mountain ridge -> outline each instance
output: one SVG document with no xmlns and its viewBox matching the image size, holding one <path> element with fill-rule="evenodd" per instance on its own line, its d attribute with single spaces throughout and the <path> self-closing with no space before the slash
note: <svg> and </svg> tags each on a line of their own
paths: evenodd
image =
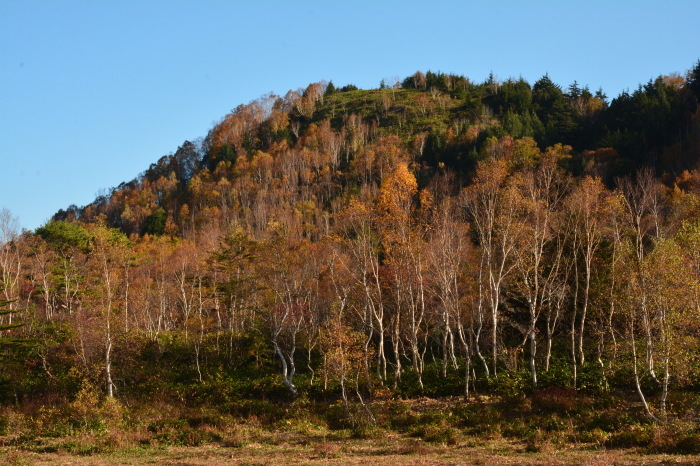
<svg viewBox="0 0 700 466">
<path fill-rule="evenodd" d="M 236 108 L 212 128 L 206 137 L 194 143 L 187 141 L 173 154 L 163 157 L 133 180 L 122 184 L 83 208 L 72 206 L 55 214 L 53 220 L 80 218 L 87 221 L 103 214 L 108 223 L 127 233 L 163 233 L 168 218 L 180 227 L 183 205 L 188 210 L 195 200 L 189 185 L 192 178 L 206 179 L 205 169 L 212 175 L 223 162 L 231 163 L 231 168 L 220 167 L 229 181 L 241 173 L 244 157 L 254 164 L 265 163 L 266 154 L 276 159 L 283 152 L 293 152 L 295 157 L 315 158 L 316 162 L 287 161 L 313 171 L 318 182 L 320 171 L 326 170 L 325 183 L 346 186 L 360 176 L 357 172 L 357 157 L 367 156 L 366 145 L 395 135 L 394 149 L 409 160 L 423 186 L 442 169 L 453 170 L 466 185 L 477 162 L 505 138 L 533 138 L 541 150 L 558 142 L 572 146 L 572 157 L 568 169 L 574 174 L 589 173 L 599 175 L 611 187 L 616 177 L 629 174 L 643 165 L 655 165 L 657 173 L 670 183 L 685 170 L 695 168 L 700 157 L 697 108 L 699 64 L 685 78 L 678 75 L 661 76 L 630 93 L 624 92 L 609 103 L 602 89 L 594 94 L 575 82 L 565 91 L 545 75 L 532 86 L 521 78 L 500 83 L 491 77 L 482 83 L 474 83 L 464 76 L 417 72 L 392 86 L 371 90 L 360 90 L 350 84 L 337 90 L 332 82 L 311 83 L 305 90 L 290 91 L 283 97 L 270 94 Z M 131 202 L 122 199 L 137 197 L 123 191 L 150 190 L 151 201 Z M 139 208 L 134 217 L 130 211 Z M 284 176 L 279 169 L 275 175 Z"/>
</svg>

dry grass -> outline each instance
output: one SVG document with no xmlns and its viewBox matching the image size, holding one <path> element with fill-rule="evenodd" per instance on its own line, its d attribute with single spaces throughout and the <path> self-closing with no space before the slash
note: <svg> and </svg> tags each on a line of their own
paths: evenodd
<svg viewBox="0 0 700 466">
<path fill-rule="evenodd" d="M 506 405 L 497 399 L 484 397 L 469 403 L 459 399 L 378 400 L 372 406 L 378 422 L 365 432 L 337 420 L 345 411 L 291 405 L 283 410 L 278 406 L 265 404 L 237 408 L 236 415 L 210 407 L 188 408 L 158 403 L 129 408 L 84 402 L 82 406 L 71 407 L 77 414 L 71 418 L 53 409 L 39 410 L 32 415 L 16 413 L 10 410 L 4 413 L 5 435 L 0 436 L 0 464 L 271 464 L 614 464 L 644 464 L 664 462 L 700 464 L 696 440 L 700 437 L 697 424 L 691 421 L 665 426 L 655 426 L 621 418 L 619 409 L 601 417 L 592 409 L 575 412 L 580 407 L 558 392 L 544 391 L 532 399 Z"/>
<path fill-rule="evenodd" d="M 631 449 L 608 451 L 595 450 L 585 446 L 575 446 L 557 447 L 548 443 L 544 448 L 531 448 L 526 442 L 502 439 L 486 440 L 471 437 L 455 446 L 435 445 L 401 435 L 388 435 L 374 439 L 355 439 L 350 437 L 334 440 L 321 439 L 309 441 L 298 434 L 284 434 L 276 439 L 279 443 L 274 444 L 269 437 L 262 442 L 248 441 L 235 447 L 216 446 L 147 448 L 135 448 L 109 453 L 100 453 L 87 456 L 72 454 L 64 450 L 42 453 L 6 448 L 0 453 L 0 463 L 13 465 L 32 464 L 40 465 L 47 464 L 101 465 L 114 464 L 175 464 L 179 465 L 228 464 L 390 464 L 394 465 L 427 464 L 586 464 L 592 465 L 669 463 L 690 464 L 700 464 L 700 456 L 664 455 L 660 454 L 646 455 Z"/>
</svg>

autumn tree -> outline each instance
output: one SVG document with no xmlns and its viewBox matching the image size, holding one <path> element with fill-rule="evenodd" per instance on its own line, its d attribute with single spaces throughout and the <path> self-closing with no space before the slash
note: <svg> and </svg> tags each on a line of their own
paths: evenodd
<svg viewBox="0 0 700 466">
<path fill-rule="evenodd" d="M 13 310 L 16 302 L 20 296 L 19 291 L 19 281 L 23 266 L 22 262 L 26 254 L 21 248 L 18 219 L 11 214 L 6 208 L 0 211 L 0 286 L 5 304 L 9 310 Z M 8 317 L 8 324 L 12 323 L 13 311 L 6 314 Z"/>
<path fill-rule="evenodd" d="M 80 268 L 81 263 L 84 259 L 86 253 L 89 249 L 89 236 L 87 232 L 80 224 L 63 221 L 52 221 L 36 230 L 37 234 L 44 239 L 57 254 L 58 261 L 53 275 L 55 280 L 54 285 L 62 298 L 62 306 L 70 315 L 74 310 L 83 278 Z"/>
<path fill-rule="evenodd" d="M 385 349 L 386 327 L 386 313 L 385 309 L 387 297 L 382 283 L 381 246 L 379 237 L 375 229 L 377 220 L 375 211 L 367 202 L 360 199 L 351 199 L 347 209 L 340 213 L 339 225 L 343 230 L 343 242 L 349 251 L 349 258 L 340 262 L 354 279 L 356 285 L 361 291 L 362 296 L 359 314 L 366 332 L 368 340 L 374 338 L 374 333 L 377 332 L 377 374 L 381 382 L 387 378 L 387 361 Z"/>
<path fill-rule="evenodd" d="M 297 338 L 308 319 L 317 295 L 319 271 L 316 261 L 311 261 L 310 246 L 305 242 L 295 244 L 289 242 L 283 228 L 280 224 L 264 244 L 265 254 L 261 258 L 259 273 L 264 280 L 267 290 L 264 303 L 265 308 L 264 317 L 270 330 L 270 338 L 274 352 L 280 360 L 284 384 L 295 398 L 299 391 L 293 381 L 296 371 L 296 362 Z"/>
<path fill-rule="evenodd" d="M 90 276 L 96 281 L 91 288 L 96 294 L 93 310 L 99 314 L 99 319 L 103 323 L 104 367 L 106 389 L 108 397 L 113 398 L 115 386 L 112 374 L 113 352 L 115 324 L 114 319 L 119 307 L 118 296 L 124 284 L 123 264 L 128 261 L 129 245 L 128 239 L 118 230 L 108 228 L 102 225 L 97 225 L 90 230 L 92 247 L 90 255 L 91 259 L 91 271 Z"/>
<path fill-rule="evenodd" d="M 395 305 L 392 337 L 396 361 L 396 378 L 400 377 L 401 371 L 400 367 L 399 344 L 403 324 L 408 328 L 408 342 L 410 346 L 412 366 L 418 377 L 419 383 L 422 387 L 423 353 L 420 348 L 420 336 L 424 331 L 423 327 L 426 316 L 426 295 L 424 238 L 417 222 L 415 197 L 417 193 L 417 181 L 405 163 L 399 163 L 394 170 L 383 181 L 379 192 L 377 205 L 379 226 L 383 247 L 387 256 L 387 261 L 392 271 Z"/>
<path fill-rule="evenodd" d="M 440 313 L 440 324 L 442 335 L 442 349 L 443 359 L 442 366 L 443 378 L 447 375 L 448 363 L 457 366 L 456 342 L 461 347 L 465 360 L 465 394 L 468 394 L 471 363 L 470 332 L 472 317 L 464 307 L 463 299 L 465 275 L 472 271 L 467 269 L 472 250 L 468 235 L 468 230 L 460 212 L 458 203 L 452 197 L 445 197 L 438 205 L 432 223 L 428 243 L 428 262 L 433 284 L 432 291 L 438 298 Z"/>
<path fill-rule="evenodd" d="M 648 272 L 647 283 L 649 290 L 650 324 L 655 341 L 655 351 L 658 355 L 661 368 L 660 386 L 661 390 L 658 405 L 659 412 L 662 418 L 667 419 L 667 401 L 672 373 L 682 373 L 686 368 L 692 359 L 688 338 L 693 339 L 697 345 L 697 338 L 692 337 L 687 326 L 695 327 L 698 316 L 697 305 L 698 277 L 687 254 L 675 239 L 663 239 L 656 242 L 654 249 L 645 259 Z M 695 236 L 698 234 L 691 233 L 687 236 Z"/>
<path fill-rule="evenodd" d="M 639 306 L 641 313 L 645 339 L 645 347 L 647 371 L 654 381 L 658 381 L 654 368 L 653 344 L 651 318 L 648 303 L 648 293 L 646 283 L 646 271 L 644 267 L 645 259 L 649 245 L 652 240 L 661 238 L 661 223 L 663 204 L 663 190 L 655 178 L 651 168 L 646 168 L 637 172 L 635 178 L 627 177 L 618 180 L 618 185 L 622 193 L 622 197 L 626 211 L 626 219 L 630 234 L 630 239 L 634 257 L 635 266 L 633 270 L 638 288 Z"/>
<path fill-rule="evenodd" d="M 504 282 L 515 266 L 513 256 L 516 245 L 516 192 L 508 181 L 509 169 L 506 159 L 493 157 L 484 160 L 478 164 L 473 183 L 463 193 L 463 203 L 468 212 L 481 254 L 479 263 L 478 284 L 477 326 L 475 340 L 475 345 L 479 344 L 485 321 L 485 312 L 490 314 L 492 364 L 491 369 L 496 376 L 498 363 L 498 349 L 499 321 Z M 487 377 L 490 373 L 488 365 L 484 364 Z"/>
<path fill-rule="evenodd" d="M 533 388 L 537 387 L 536 353 L 537 349 L 537 324 L 546 299 L 550 281 L 554 279 L 556 269 L 548 264 L 547 250 L 553 236 L 554 218 L 566 193 L 568 180 L 559 165 L 570 149 L 559 145 L 547 149 L 536 161 L 536 165 L 517 174 L 514 179 L 519 197 L 516 201 L 520 205 L 517 214 L 519 219 L 518 228 L 520 233 L 515 251 L 517 275 L 517 289 L 524 300 L 528 311 L 528 320 L 526 336 L 530 343 L 529 360 Z"/>
<path fill-rule="evenodd" d="M 584 345 L 584 334 L 590 299 L 593 274 L 594 260 L 603 237 L 607 213 L 609 193 L 599 178 L 593 178 L 586 176 L 573 189 L 567 201 L 567 213 L 573 220 L 577 240 L 574 246 L 578 248 L 577 254 L 581 256 L 583 269 L 583 286 L 580 307 L 580 320 L 578 328 L 577 350 L 580 363 L 584 364 L 585 360 Z"/>
</svg>

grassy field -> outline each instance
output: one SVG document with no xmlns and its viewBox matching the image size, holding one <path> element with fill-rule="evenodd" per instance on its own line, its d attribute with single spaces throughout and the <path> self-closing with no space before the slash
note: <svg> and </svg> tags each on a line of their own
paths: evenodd
<svg viewBox="0 0 700 466">
<path fill-rule="evenodd" d="M 461 398 L 376 399 L 368 408 L 355 404 L 346 407 L 340 402 L 311 401 L 303 398 L 288 402 L 276 401 L 243 400 L 212 406 L 190 406 L 160 401 L 130 405 L 97 398 L 90 390 L 83 390 L 72 402 L 52 408 L 40 405 L 20 409 L 5 407 L 1 413 L 0 464 L 300 464 L 316 463 L 331 464 L 652 464 L 664 463 L 700 464 L 700 426 L 696 419 L 678 417 L 666 423 L 655 424 L 644 419 L 635 403 L 616 397 L 597 398 L 559 390 L 539 391 L 527 396 L 478 398 L 466 401 Z M 691 413 L 696 409 L 684 400 Z"/>
<path fill-rule="evenodd" d="M 402 435 L 388 435 L 378 438 L 364 439 L 335 437 L 331 438 L 315 438 L 291 433 L 283 435 L 275 435 L 266 440 L 254 441 L 238 446 L 209 445 L 196 447 L 182 447 L 174 446 L 129 448 L 112 452 L 89 455 L 72 454 L 62 449 L 48 454 L 14 448 L 4 448 L 0 460 L 3 464 L 98 464 L 169 464 L 173 465 L 222 464 L 393 464 L 588 464 L 598 465 L 619 464 L 700 464 L 700 455 L 647 454 L 636 449 L 624 449 L 606 450 L 587 444 L 556 446 L 549 444 L 534 451 L 526 442 L 502 438 L 493 439 L 467 438 L 455 445 L 434 444 Z"/>
</svg>

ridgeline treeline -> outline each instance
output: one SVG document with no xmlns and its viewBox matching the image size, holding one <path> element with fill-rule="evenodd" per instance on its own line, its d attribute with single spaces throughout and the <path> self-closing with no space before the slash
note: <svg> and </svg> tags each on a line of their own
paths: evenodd
<svg viewBox="0 0 700 466">
<path fill-rule="evenodd" d="M 339 400 L 349 420 L 374 419 L 372 402 L 382 397 L 505 395 L 552 387 L 597 395 L 609 393 L 641 405 L 633 411 L 654 421 L 683 418 L 691 407 L 677 400 L 700 387 L 700 62 L 686 75 L 662 76 L 612 99 L 574 83 L 564 89 L 545 76 L 532 85 L 523 79 L 475 83 L 462 76 L 421 72 L 371 91 L 319 82 L 281 97 L 271 94 L 232 110 L 201 140 L 183 143 L 175 153 L 161 158 L 136 179 L 121 184 L 82 209 L 72 205 L 36 231 L 19 233 L 7 211 L 0 221 L 0 290 L 3 300 L 0 332 L 23 344 L 2 343 L 1 401 L 7 404 L 68 403 L 89 386 L 126 404 L 155 398 L 188 403 L 227 403 L 241 399 Z"/>
</svg>

